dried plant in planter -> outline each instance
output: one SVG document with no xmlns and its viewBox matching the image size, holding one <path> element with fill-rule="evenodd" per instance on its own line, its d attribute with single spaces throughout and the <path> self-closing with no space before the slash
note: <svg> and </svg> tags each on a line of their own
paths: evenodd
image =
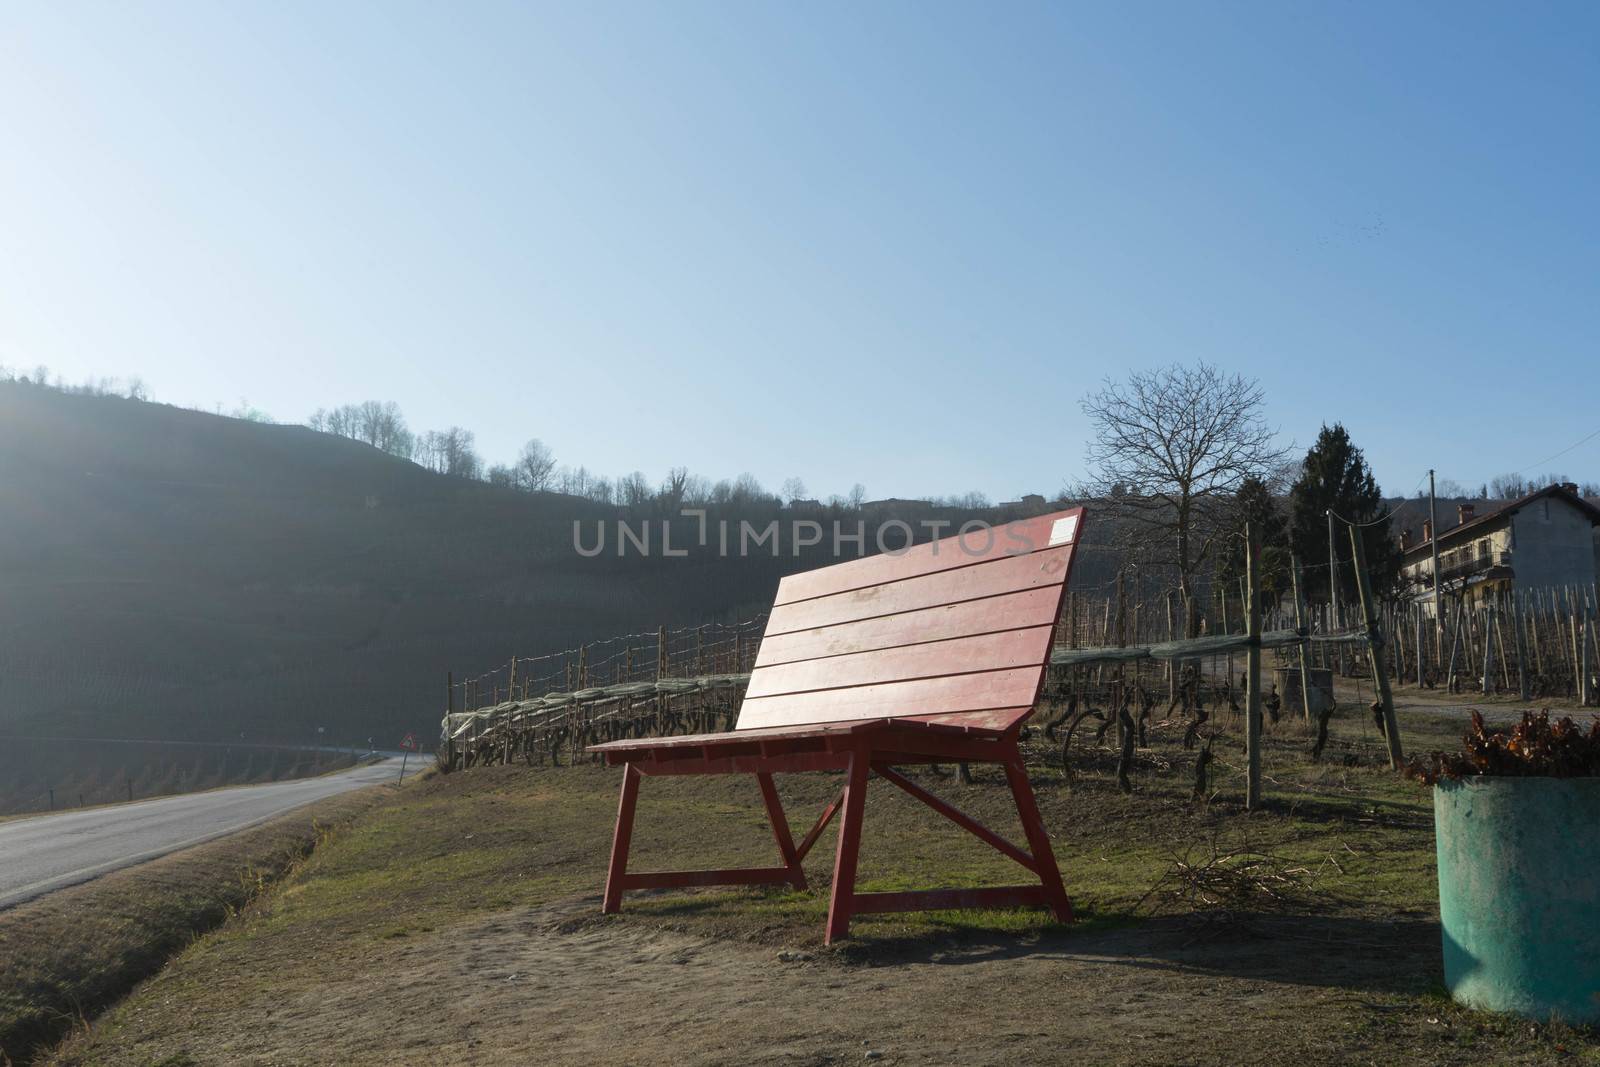
<svg viewBox="0 0 1600 1067">
<path fill-rule="evenodd" d="M 1510 727 L 1487 728 L 1480 712 L 1472 712 L 1472 728 L 1464 735 L 1462 753 L 1433 752 L 1426 763 L 1415 755 L 1404 769 L 1407 776 L 1431 785 L 1443 778 L 1456 779 L 1475 776 L 1528 777 L 1577 777 L 1600 776 L 1600 716 L 1596 717 L 1587 733 L 1568 716 L 1551 723 L 1548 710 L 1539 713 L 1525 712 L 1518 723 Z"/>
</svg>

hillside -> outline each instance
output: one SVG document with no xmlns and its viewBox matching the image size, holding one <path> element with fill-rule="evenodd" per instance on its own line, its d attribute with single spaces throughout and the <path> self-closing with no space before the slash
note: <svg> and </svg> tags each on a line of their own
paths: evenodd
<svg viewBox="0 0 1600 1067">
<path fill-rule="evenodd" d="M 733 568 L 712 559 L 581 558 L 572 549 L 572 521 L 616 514 L 586 501 L 549 494 L 527 494 L 437 475 L 359 443 L 293 426 L 264 425 L 155 404 L 0 385 L 0 732 L 82 736 L 312 739 L 323 725 L 330 741 L 430 728 L 436 724 L 446 668 L 472 667 L 658 623 L 698 621 L 768 600 L 782 561 L 752 558 Z"/>
<path fill-rule="evenodd" d="M 715 551 L 717 521 L 747 518 L 757 527 L 790 514 L 765 504 L 712 513 L 711 547 L 676 559 L 655 555 L 616 555 L 615 522 L 625 511 L 557 493 L 532 494 L 437 474 L 360 443 L 298 426 L 267 425 L 163 405 L 0 383 L 0 732 L 62 736 L 299 742 L 354 742 L 371 736 L 391 745 L 407 729 L 431 735 L 439 718 L 446 670 L 471 671 L 601 638 L 758 613 L 767 608 L 781 574 L 832 561 L 831 546 L 722 556 Z M 1015 509 L 974 512 L 913 501 L 880 501 L 845 519 L 846 530 L 900 518 L 925 536 L 924 521 L 1013 518 Z M 574 549 L 574 519 L 583 522 L 588 545 L 602 520 L 611 532 L 605 553 L 586 558 Z M 1090 553 L 1078 572 L 1080 585 L 1105 581 L 1110 571 L 1099 553 Z M 693 520 L 680 520 L 673 543 L 691 544 Z M 823 508 L 803 516 L 825 522 L 835 514 Z"/>
</svg>

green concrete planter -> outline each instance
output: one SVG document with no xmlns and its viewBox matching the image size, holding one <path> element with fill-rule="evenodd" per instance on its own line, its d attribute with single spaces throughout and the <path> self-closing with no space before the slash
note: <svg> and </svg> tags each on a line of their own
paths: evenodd
<svg viewBox="0 0 1600 1067">
<path fill-rule="evenodd" d="M 1438 782 L 1434 794 L 1445 982 L 1456 1000 L 1471 1007 L 1513 1013 L 1541 1021 L 1557 1016 L 1570 1023 L 1600 1024 L 1600 778 L 1475 777 Z"/>
</svg>

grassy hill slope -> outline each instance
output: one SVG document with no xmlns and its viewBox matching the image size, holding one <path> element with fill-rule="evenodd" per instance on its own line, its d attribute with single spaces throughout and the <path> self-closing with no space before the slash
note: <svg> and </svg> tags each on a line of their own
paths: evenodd
<svg viewBox="0 0 1600 1067">
<path fill-rule="evenodd" d="M 572 521 L 616 514 L 614 510 L 569 497 L 526 494 L 438 475 L 359 443 L 293 426 L 273 426 L 117 398 L 66 395 L 18 384 L 0 384 L 0 731 L 91 736 L 309 740 L 321 724 L 332 741 L 434 725 L 447 666 L 473 667 L 660 622 L 692 622 L 768 599 L 784 560 L 748 560 L 735 568 L 715 559 L 581 558 L 572 548 Z"/>
</svg>

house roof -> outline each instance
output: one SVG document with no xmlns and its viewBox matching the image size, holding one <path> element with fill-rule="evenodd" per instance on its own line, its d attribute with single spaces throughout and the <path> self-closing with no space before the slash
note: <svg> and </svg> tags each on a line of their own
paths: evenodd
<svg viewBox="0 0 1600 1067">
<path fill-rule="evenodd" d="M 1507 503 L 1487 513 L 1438 533 L 1437 538 L 1440 545 L 1459 540 L 1468 539 L 1498 520 L 1508 519 L 1517 511 L 1538 499 L 1552 497 L 1562 500 L 1582 513 L 1595 525 L 1600 525 L 1600 509 L 1562 484 L 1554 484 Z M 1423 540 L 1405 551 L 1404 557 L 1409 560 L 1431 550 L 1431 540 Z"/>
</svg>

